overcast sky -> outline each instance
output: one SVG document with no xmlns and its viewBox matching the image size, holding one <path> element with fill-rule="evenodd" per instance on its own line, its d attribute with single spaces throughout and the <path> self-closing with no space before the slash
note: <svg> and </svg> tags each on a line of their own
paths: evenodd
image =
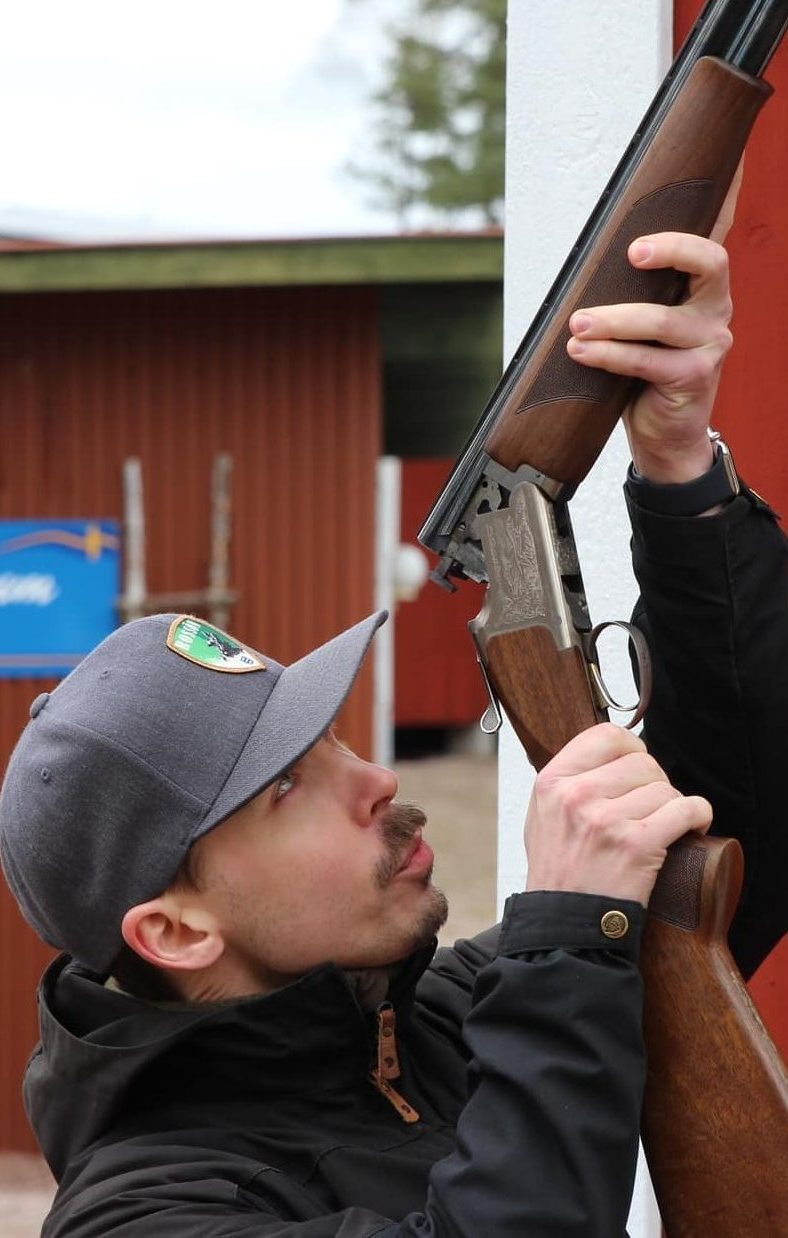
<svg viewBox="0 0 788 1238">
<path fill-rule="evenodd" d="M 368 189 L 341 173 L 344 164 L 359 153 L 365 141 L 369 91 L 376 79 L 383 43 L 381 31 L 390 0 L 142 0 L 31 0 L 4 8 L 0 46 L 0 98 L 3 140 L 0 168 L 0 231 L 57 225 L 73 234 L 224 237 L 339 234 L 390 231 L 397 221 L 365 204 Z"/>
</svg>

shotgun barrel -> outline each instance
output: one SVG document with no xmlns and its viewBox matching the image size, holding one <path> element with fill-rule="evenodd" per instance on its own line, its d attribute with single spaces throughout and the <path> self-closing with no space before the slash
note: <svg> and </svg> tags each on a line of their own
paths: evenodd
<svg viewBox="0 0 788 1238">
<path fill-rule="evenodd" d="M 567 320 L 578 306 L 628 300 L 674 303 L 683 293 L 684 281 L 669 272 L 635 272 L 626 259 L 626 247 L 639 234 L 667 229 L 709 234 L 758 113 L 771 91 L 761 77 L 788 27 L 788 0 L 709 0 L 684 43 L 488 403 L 418 535 L 421 542 L 442 557 L 434 579 L 450 588 L 449 576 L 480 578 L 474 558 L 450 553 L 467 539 L 456 533 L 492 461 L 514 472 L 525 464 L 550 498 L 569 498 L 595 460 L 632 393 L 633 381 L 585 370 L 566 356 Z M 584 449 L 558 455 L 546 448 L 544 440 L 569 437 L 574 426 L 582 439 Z M 554 420 L 568 423 L 555 429 Z"/>
</svg>

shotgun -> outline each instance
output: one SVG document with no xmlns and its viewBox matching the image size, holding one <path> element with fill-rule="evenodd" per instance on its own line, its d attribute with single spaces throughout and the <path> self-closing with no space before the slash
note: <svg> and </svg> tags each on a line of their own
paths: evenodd
<svg viewBox="0 0 788 1238">
<path fill-rule="evenodd" d="M 709 0 L 690 33 L 508 367 L 418 536 L 440 558 L 431 578 L 452 591 L 454 577 L 486 582 L 485 606 L 469 625 L 490 700 L 482 729 L 497 730 L 502 704 L 534 767 L 541 768 L 575 733 L 605 719 L 610 700 L 599 671 L 596 649 L 599 632 L 590 622 L 567 505 L 637 390 L 633 381 L 579 366 L 566 353 L 569 317 L 578 307 L 623 302 L 678 302 L 685 286 L 677 271 L 634 271 L 627 259 L 628 245 L 640 235 L 668 230 L 710 234 L 756 118 L 772 89 L 761 77 L 788 27 L 788 0 Z M 668 1238 L 735 1238 L 788 1234 L 788 1072 L 759 1019 L 725 943 L 742 883 L 742 854 L 736 840 L 689 837 L 672 846 L 652 896 L 642 958 L 646 992 L 644 1020 L 648 1062 L 642 1138 Z M 635 630 L 630 630 L 640 665 L 641 701 L 631 726 L 645 709 L 649 672 L 647 653 Z"/>
</svg>

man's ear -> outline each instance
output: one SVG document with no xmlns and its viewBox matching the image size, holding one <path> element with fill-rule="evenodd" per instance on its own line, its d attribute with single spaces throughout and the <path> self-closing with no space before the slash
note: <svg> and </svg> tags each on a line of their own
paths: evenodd
<svg viewBox="0 0 788 1238">
<path fill-rule="evenodd" d="M 134 906 L 125 913 L 121 927 L 123 938 L 129 948 L 152 965 L 169 969 L 192 971 L 205 969 L 217 961 L 224 951 L 224 941 L 211 915 L 203 909 L 185 905 L 173 893 L 166 893 L 145 903 Z"/>
</svg>

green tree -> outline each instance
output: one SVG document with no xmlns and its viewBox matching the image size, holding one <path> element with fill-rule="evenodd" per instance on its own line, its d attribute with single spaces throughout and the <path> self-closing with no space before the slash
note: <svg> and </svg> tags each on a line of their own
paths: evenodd
<svg viewBox="0 0 788 1238">
<path fill-rule="evenodd" d="M 376 203 L 394 209 L 404 219 L 419 205 L 444 218 L 475 215 L 489 225 L 502 221 L 504 182 L 506 0 L 409 0 L 405 14 L 387 30 L 390 49 L 384 64 L 383 82 L 373 97 L 372 138 L 375 152 L 367 161 L 352 166 L 351 172 L 374 187 Z"/>
</svg>

